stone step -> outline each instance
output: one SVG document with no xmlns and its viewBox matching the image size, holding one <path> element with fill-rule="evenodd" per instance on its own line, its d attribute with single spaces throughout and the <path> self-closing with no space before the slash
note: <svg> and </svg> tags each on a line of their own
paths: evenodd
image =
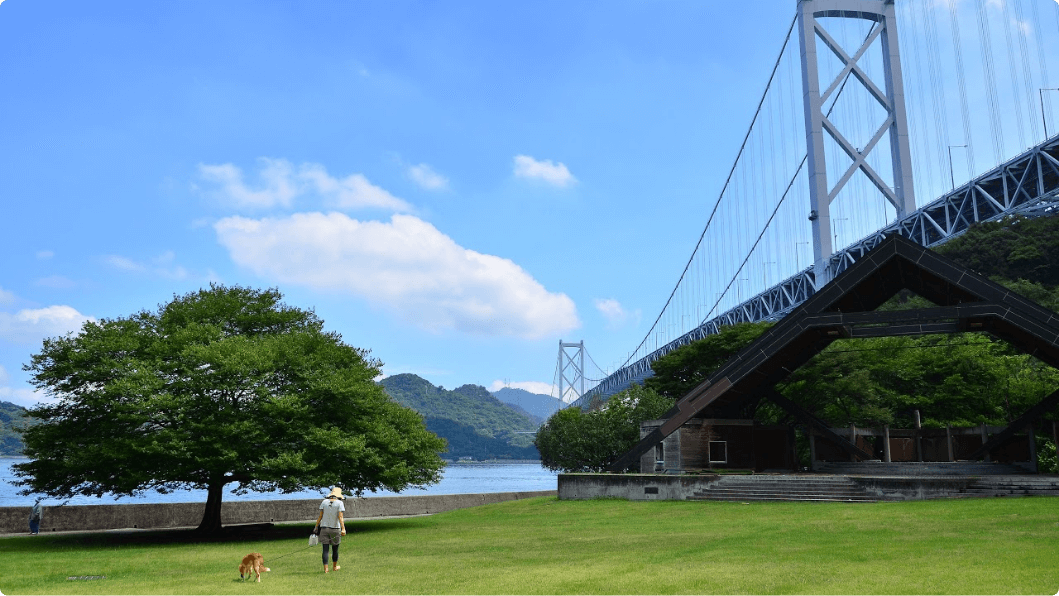
<svg viewBox="0 0 1059 596">
<path fill-rule="evenodd" d="M 734 482 L 714 482 L 709 486 L 719 488 L 735 488 L 746 487 L 756 489 L 781 490 L 796 489 L 809 489 L 825 491 L 847 489 L 858 490 L 858 485 L 845 479 L 831 481 L 817 480 L 793 481 L 783 481 L 769 480 Z"/>
<path fill-rule="evenodd" d="M 754 501 L 779 501 L 802 502 L 876 502 L 876 500 L 868 497 L 848 497 L 846 498 L 827 495 L 806 495 L 802 496 L 782 495 L 740 495 L 736 494 L 730 495 L 701 494 L 697 493 L 686 500 L 715 501 L 739 501 L 743 502 Z"/>
<path fill-rule="evenodd" d="M 984 489 L 966 489 L 953 496 L 959 497 L 963 496 L 972 497 L 1011 497 L 1034 496 L 1056 496 L 1056 493 L 1051 491 L 999 491 Z"/>
<path fill-rule="evenodd" d="M 846 478 L 812 475 L 754 475 L 752 476 L 722 476 L 703 490 L 697 491 L 688 499 L 701 500 L 746 501 L 793 501 L 848 502 L 873 502 L 877 499 L 869 495 L 860 486 Z"/>
<path fill-rule="evenodd" d="M 977 479 L 974 483 L 984 485 L 1007 486 L 1019 486 L 1049 488 L 1059 488 L 1059 479 L 1052 477 L 1021 477 L 1015 478 L 995 477 Z"/>
<path fill-rule="evenodd" d="M 809 493 L 832 494 L 842 493 L 863 494 L 863 489 L 854 485 L 828 486 L 800 486 L 792 485 L 786 486 L 764 485 L 741 485 L 737 486 L 714 486 L 707 489 L 713 492 L 728 491 L 760 492 L 775 493 Z"/>
<path fill-rule="evenodd" d="M 975 493 L 979 494 L 1040 495 L 1054 496 L 1059 490 L 1059 482 L 1044 480 L 1040 481 L 1024 480 L 999 481 L 992 479 L 982 479 L 974 482 L 961 492 Z"/>
<path fill-rule="evenodd" d="M 714 481 L 713 484 L 733 485 L 742 483 L 755 484 L 771 483 L 783 485 L 787 484 L 794 485 L 817 484 L 823 485 L 846 484 L 852 484 L 848 478 L 839 476 L 814 476 L 792 477 L 775 477 L 762 475 L 746 478 L 734 479 L 722 477 Z"/>
<path fill-rule="evenodd" d="M 832 474 L 859 475 L 890 475 L 911 476 L 934 475 L 964 475 L 973 476 L 996 475 L 1014 475 L 1025 474 L 1026 470 L 1018 466 L 991 462 L 891 462 L 868 461 L 864 462 L 830 462 L 820 465 L 817 471 Z"/>
<path fill-rule="evenodd" d="M 765 498 L 790 499 L 813 498 L 829 498 L 839 500 L 858 500 L 872 498 L 861 492 L 850 491 L 846 492 L 795 491 L 740 490 L 721 490 L 696 491 L 693 495 L 702 497 Z"/>
</svg>

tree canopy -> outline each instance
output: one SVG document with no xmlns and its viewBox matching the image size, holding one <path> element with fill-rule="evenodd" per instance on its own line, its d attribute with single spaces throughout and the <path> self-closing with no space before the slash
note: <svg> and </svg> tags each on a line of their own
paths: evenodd
<svg viewBox="0 0 1059 596">
<path fill-rule="evenodd" d="M 45 340 L 42 349 L 25 367 L 37 389 L 58 400 L 29 410 L 30 416 L 40 422 L 24 432 L 25 453 L 32 461 L 14 466 L 25 494 L 44 492 L 59 497 L 71 495 L 138 494 L 148 490 L 206 489 L 209 496 L 199 530 L 211 532 L 221 528 L 220 509 L 224 486 L 235 482 L 237 494 L 248 490 L 289 492 L 338 485 L 355 494 L 384 488 L 395 491 L 439 481 L 445 442 L 426 430 L 421 415 L 392 401 L 374 381 L 382 365 L 365 350 L 346 345 L 337 333 L 327 332 L 314 312 L 285 305 L 279 291 L 215 285 L 179 297 L 153 311 L 142 311 L 128 317 L 86 322 L 79 333 Z"/>
<path fill-rule="evenodd" d="M 600 409 L 587 413 L 576 407 L 566 408 L 556 413 L 537 431 L 535 444 L 541 455 L 542 465 L 550 469 L 568 472 L 599 472 L 606 469 L 640 440 L 639 427 L 641 422 L 660 418 L 673 404 L 673 400 L 661 396 L 653 390 L 634 385 L 628 389 L 612 397 Z"/>
<path fill-rule="evenodd" d="M 651 365 L 654 375 L 645 380 L 644 385 L 673 400 L 678 400 L 707 379 L 716 370 L 726 363 L 729 359 L 764 333 L 773 324 L 766 322 L 746 323 L 721 327 L 718 333 L 709 335 L 702 339 L 685 345 L 654 361 Z"/>
</svg>

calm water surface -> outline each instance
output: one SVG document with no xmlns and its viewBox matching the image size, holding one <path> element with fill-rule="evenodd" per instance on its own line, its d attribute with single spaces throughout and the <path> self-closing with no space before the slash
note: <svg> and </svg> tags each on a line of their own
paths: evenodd
<svg viewBox="0 0 1059 596">
<path fill-rule="evenodd" d="M 365 494 L 364 496 L 426 495 L 552 490 L 557 489 L 557 474 L 544 468 L 537 462 L 527 463 L 451 463 L 445 467 L 441 482 L 423 489 L 410 489 L 397 493 L 386 491 Z M 44 496 L 44 505 L 57 505 L 65 501 L 69 504 L 78 505 L 189 502 L 206 502 L 206 491 L 202 490 L 176 491 L 169 494 L 149 493 L 139 497 L 115 497 L 105 496 L 101 498 L 77 496 L 67 499 L 60 497 Z M 17 494 L 19 488 L 10 483 L 15 479 L 11 466 L 28 460 L 17 458 L 2 458 L 0 462 L 0 507 L 19 506 L 31 506 L 36 496 L 21 496 Z M 289 494 L 250 492 L 244 495 L 235 495 L 230 491 L 224 496 L 224 501 L 236 501 L 319 498 L 326 494 L 316 490 Z"/>
</svg>

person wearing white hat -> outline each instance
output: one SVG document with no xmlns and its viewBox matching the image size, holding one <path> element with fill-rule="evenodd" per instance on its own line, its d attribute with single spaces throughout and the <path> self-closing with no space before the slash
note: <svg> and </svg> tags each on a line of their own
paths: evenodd
<svg viewBox="0 0 1059 596">
<path fill-rule="evenodd" d="M 319 542 L 322 546 L 322 558 L 325 573 L 329 572 L 328 563 L 329 546 L 331 551 L 332 561 L 332 570 L 336 571 L 342 568 L 338 565 L 339 553 L 339 546 L 341 539 L 346 533 L 344 522 L 344 498 L 341 487 L 335 486 L 321 503 L 319 515 L 314 530 L 319 536 Z"/>
</svg>

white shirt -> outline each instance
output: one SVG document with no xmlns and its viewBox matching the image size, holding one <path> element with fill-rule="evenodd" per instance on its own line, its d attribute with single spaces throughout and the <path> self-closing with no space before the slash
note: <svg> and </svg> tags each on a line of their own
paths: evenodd
<svg viewBox="0 0 1059 596">
<path fill-rule="evenodd" d="M 320 510 L 324 512 L 320 524 L 321 527 L 336 528 L 340 528 L 339 517 L 338 519 L 339 512 L 344 512 L 344 505 L 343 501 L 336 499 L 324 499 L 320 506 Z"/>
</svg>

